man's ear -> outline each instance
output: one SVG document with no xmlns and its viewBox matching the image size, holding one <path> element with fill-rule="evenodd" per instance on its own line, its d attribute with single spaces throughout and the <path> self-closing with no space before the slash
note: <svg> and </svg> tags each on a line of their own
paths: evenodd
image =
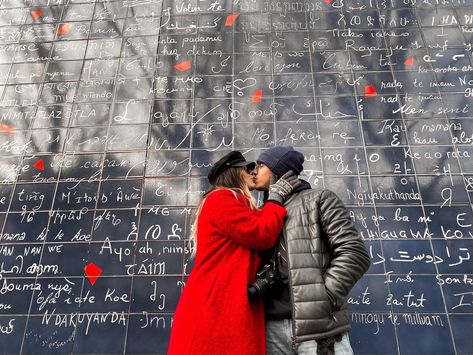
<svg viewBox="0 0 473 355">
<path fill-rule="evenodd" d="M 275 183 L 279 180 L 279 177 L 275 174 L 272 172 L 271 171 L 270 180 L 270 185 L 271 185 Z"/>
</svg>

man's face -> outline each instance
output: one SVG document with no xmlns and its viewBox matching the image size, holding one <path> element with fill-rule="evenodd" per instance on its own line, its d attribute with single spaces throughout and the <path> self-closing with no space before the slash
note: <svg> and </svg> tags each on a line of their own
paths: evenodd
<svg viewBox="0 0 473 355">
<path fill-rule="evenodd" d="M 257 163 L 256 172 L 255 184 L 257 190 L 267 191 L 269 190 L 270 180 L 272 174 L 271 170 L 264 164 L 262 163 Z"/>
</svg>

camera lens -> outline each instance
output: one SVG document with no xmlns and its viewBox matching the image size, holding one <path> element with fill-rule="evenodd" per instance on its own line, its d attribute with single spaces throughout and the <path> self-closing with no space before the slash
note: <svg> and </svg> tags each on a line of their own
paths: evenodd
<svg viewBox="0 0 473 355">
<path fill-rule="evenodd" d="M 262 278 L 260 279 L 256 279 L 248 288 L 248 295 L 250 299 L 255 299 L 255 298 L 263 296 L 265 294 L 269 284 L 268 280 Z"/>
<path fill-rule="evenodd" d="M 252 285 L 251 284 L 248 288 L 248 296 L 250 300 L 253 300 L 257 298 L 258 294 L 258 290 Z"/>
</svg>

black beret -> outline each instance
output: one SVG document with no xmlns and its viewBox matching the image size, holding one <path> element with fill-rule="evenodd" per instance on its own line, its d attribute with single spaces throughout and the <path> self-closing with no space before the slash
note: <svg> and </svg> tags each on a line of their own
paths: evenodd
<svg viewBox="0 0 473 355">
<path fill-rule="evenodd" d="M 229 167 L 242 167 L 246 166 L 251 165 L 255 166 L 255 163 L 246 161 L 241 152 L 237 151 L 231 151 L 216 162 L 213 165 L 208 174 L 208 178 L 209 182 L 213 185 L 215 183 L 218 176 Z"/>
</svg>

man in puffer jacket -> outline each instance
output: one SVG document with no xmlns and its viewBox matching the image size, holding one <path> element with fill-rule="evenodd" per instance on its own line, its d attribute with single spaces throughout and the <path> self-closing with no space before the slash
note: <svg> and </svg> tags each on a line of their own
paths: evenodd
<svg viewBox="0 0 473 355">
<path fill-rule="evenodd" d="M 267 261 L 272 261 L 279 272 L 281 281 L 260 292 L 259 296 L 264 298 L 265 306 L 267 354 L 328 354 L 343 355 L 354 354 L 347 335 L 350 328 L 346 306 L 347 295 L 355 284 L 369 268 L 370 259 L 363 242 L 342 202 L 334 192 L 326 189 L 312 189 L 308 182 L 301 180 L 302 184 L 285 203 L 287 214 L 285 225 L 274 250 L 266 256 Z M 277 146 L 264 151 L 257 159 L 256 188 L 267 192 L 271 183 L 291 169 L 298 175 L 303 171 L 304 155 L 289 146 Z"/>
</svg>

